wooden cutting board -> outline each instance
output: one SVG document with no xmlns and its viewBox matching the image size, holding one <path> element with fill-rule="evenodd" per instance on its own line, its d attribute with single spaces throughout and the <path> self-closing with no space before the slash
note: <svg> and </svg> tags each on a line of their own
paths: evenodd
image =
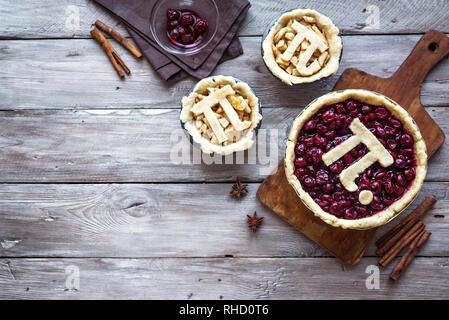
<svg viewBox="0 0 449 320">
<path fill-rule="evenodd" d="M 431 30 L 422 37 L 409 56 L 392 77 L 386 79 L 377 77 L 356 69 L 349 69 L 345 70 L 336 84 L 333 90 L 354 89 L 365 89 L 381 93 L 396 101 L 410 113 L 417 123 L 426 142 L 429 158 L 443 144 L 445 137 L 443 132 L 422 106 L 420 100 L 420 93 L 422 84 L 430 70 L 445 57 L 449 54 L 449 38 L 441 32 Z M 281 161 L 276 172 L 265 180 L 258 189 L 257 196 L 259 200 L 311 239 L 325 248 L 334 255 L 349 264 L 356 264 L 360 260 L 376 229 L 364 230 L 348 230 L 332 227 L 313 215 L 310 210 L 306 208 L 293 189 L 288 183 L 285 176 L 283 161 Z"/>
</svg>

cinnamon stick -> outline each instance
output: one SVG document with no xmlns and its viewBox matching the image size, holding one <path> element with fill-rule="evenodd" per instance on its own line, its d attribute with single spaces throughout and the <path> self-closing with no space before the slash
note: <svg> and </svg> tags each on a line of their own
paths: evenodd
<svg viewBox="0 0 449 320">
<path fill-rule="evenodd" d="M 99 29 L 107 33 L 124 47 L 131 52 L 134 56 L 138 58 L 142 57 L 142 53 L 127 39 L 121 34 L 117 31 L 112 28 L 101 21 L 97 20 L 94 25 Z"/>
<path fill-rule="evenodd" d="M 384 244 L 380 247 L 378 249 L 375 254 L 381 256 L 383 255 L 396 244 L 398 240 L 414 226 L 417 222 L 414 218 L 410 220 L 401 228 Z"/>
<path fill-rule="evenodd" d="M 379 260 L 378 264 L 383 267 L 385 267 L 399 254 L 401 250 L 417 237 L 421 231 L 423 231 L 425 227 L 424 223 L 422 221 L 418 221 L 392 248 L 386 252 L 384 256 Z"/>
<path fill-rule="evenodd" d="M 380 238 L 375 243 L 378 248 L 382 247 L 400 230 L 412 220 L 418 221 L 423 215 L 433 207 L 437 200 L 436 200 L 435 196 L 431 195 L 433 196 L 429 196 L 422 202 L 404 219 L 397 225 L 386 233 Z"/>
<path fill-rule="evenodd" d="M 129 69 L 126 65 L 121 58 L 113 48 L 109 42 L 100 31 L 96 28 L 94 28 L 90 33 L 98 42 L 102 47 L 109 59 L 114 68 L 119 76 L 123 79 L 124 75 L 118 64 L 120 64 L 128 76 L 130 74 L 130 70 Z"/>
<path fill-rule="evenodd" d="M 411 263 L 419 250 L 429 238 L 431 234 L 431 232 L 424 230 L 418 235 L 408 248 L 404 255 L 391 272 L 390 277 L 393 280 L 398 280 L 402 273 L 404 273 L 407 268 Z"/>
</svg>

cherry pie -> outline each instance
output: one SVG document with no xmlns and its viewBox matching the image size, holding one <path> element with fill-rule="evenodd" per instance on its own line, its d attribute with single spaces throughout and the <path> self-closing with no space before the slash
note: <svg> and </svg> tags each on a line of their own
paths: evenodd
<svg viewBox="0 0 449 320">
<path fill-rule="evenodd" d="M 417 126 L 409 114 L 400 106 L 390 99 L 380 94 L 364 90 L 345 90 L 327 94 L 313 101 L 295 120 L 287 143 L 285 161 L 285 171 L 289 182 L 306 205 L 325 222 L 337 227 L 362 229 L 375 227 L 386 223 L 408 205 L 420 190 L 426 173 L 427 159 L 425 143 Z"/>
<path fill-rule="evenodd" d="M 335 73 L 338 68 L 342 45 L 341 39 L 338 35 L 339 29 L 334 25 L 330 19 L 313 10 L 308 9 L 304 10 L 297 9 L 283 14 L 272 26 L 262 44 L 263 50 L 263 59 L 269 70 L 277 77 L 288 85 L 312 82 Z"/>
<path fill-rule="evenodd" d="M 202 151 L 206 153 L 214 153 L 225 155 L 238 151 L 242 151 L 250 148 L 253 144 L 254 129 L 258 126 L 262 118 L 259 108 L 259 100 L 247 84 L 232 77 L 220 76 L 208 77 L 198 83 L 190 94 L 182 99 L 182 109 L 180 118 L 185 128 L 193 138 L 194 141 L 200 144 Z"/>
</svg>

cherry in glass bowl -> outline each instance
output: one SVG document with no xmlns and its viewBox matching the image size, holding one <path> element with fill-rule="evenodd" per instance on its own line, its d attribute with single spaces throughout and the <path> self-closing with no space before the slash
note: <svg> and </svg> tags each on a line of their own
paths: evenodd
<svg viewBox="0 0 449 320">
<path fill-rule="evenodd" d="M 218 8 L 214 0 L 160 0 L 155 3 L 150 16 L 150 30 L 155 40 L 163 49 L 172 54 L 176 54 L 191 55 L 197 53 L 207 46 L 214 37 L 218 29 L 219 19 L 219 15 Z M 181 31 L 184 28 L 189 30 L 179 33 L 175 30 L 179 27 Z M 195 33 L 193 38 L 188 36 Z"/>
</svg>

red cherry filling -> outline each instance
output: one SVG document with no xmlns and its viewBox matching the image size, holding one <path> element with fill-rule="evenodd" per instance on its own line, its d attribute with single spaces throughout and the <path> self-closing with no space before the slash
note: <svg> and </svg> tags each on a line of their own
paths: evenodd
<svg viewBox="0 0 449 320">
<path fill-rule="evenodd" d="M 187 45 L 191 46 L 201 41 L 204 35 L 208 29 L 208 25 L 206 21 L 199 16 L 194 12 L 190 10 L 182 10 L 168 9 L 166 15 L 167 13 L 167 33 L 172 42 L 178 45 L 182 46 Z"/>
<path fill-rule="evenodd" d="M 324 211 L 344 219 L 358 219 L 371 216 L 383 210 L 402 197 L 414 181 L 416 173 L 416 165 L 413 136 L 403 128 L 402 123 L 392 115 L 388 109 L 350 99 L 342 103 L 324 106 L 305 123 L 299 134 L 295 150 L 295 174 L 304 189 Z M 364 156 L 368 151 L 365 145 L 360 144 L 328 167 L 322 160 L 323 154 L 329 151 L 353 135 L 349 128 L 353 118 L 358 118 L 378 139 L 393 156 L 394 164 L 384 169 L 377 162 L 363 172 L 355 181 L 358 187 L 357 191 L 352 193 L 346 190 L 340 182 L 339 175 L 343 170 Z M 373 194 L 373 201 L 367 206 L 361 204 L 358 200 L 360 190 L 370 190 Z"/>
</svg>

